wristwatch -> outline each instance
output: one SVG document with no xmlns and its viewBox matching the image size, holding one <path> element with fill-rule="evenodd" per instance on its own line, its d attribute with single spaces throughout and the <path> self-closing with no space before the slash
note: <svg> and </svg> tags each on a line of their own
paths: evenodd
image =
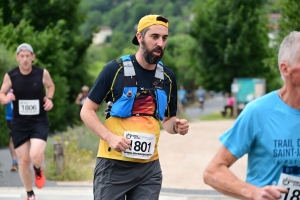
<svg viewBox="0 0 300 200">
<path fill-rule="evenodd" d="M 173 124 L 173 129 L 174 133 L 178 134 L 177 133 L 179 132 L 176 131 L 175 124 Z"/>
</svg>

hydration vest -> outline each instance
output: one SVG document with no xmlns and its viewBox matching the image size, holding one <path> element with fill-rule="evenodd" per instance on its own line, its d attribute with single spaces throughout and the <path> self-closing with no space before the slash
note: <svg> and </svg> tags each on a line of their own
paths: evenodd
<svg viewBox="0 0 300 200">
<path fill-rule="evenodd" d="M 133 64 L 131 60 L 130 55 L 120 57 L 122 58 L 117 62 L 124 67 L 124 87 L 122 96 L 115 102 L 113 104 L 108 115 L 123 118 L 127 118 L 131 116 L 153 116 L 158 119 L 163 120 L 165 111 L 167 107 L 167 97 L 166 93 L 163 89 L 164 85 L 164 73 L 163 66 L 162 62 L 159 62 L 156 67 L 156 71 L 153 80 L 152 84 L 152 88 L 139 87 L 137 81 L 135 70 Z M 145 92 L 149 92 L 149 95 L 153 94 L 153 96 L 156 101 L 156 107 L 155 111 L 152 115 L 141 113 L 133 114 L 132 111 L 136 95 Z"/>
</svg>

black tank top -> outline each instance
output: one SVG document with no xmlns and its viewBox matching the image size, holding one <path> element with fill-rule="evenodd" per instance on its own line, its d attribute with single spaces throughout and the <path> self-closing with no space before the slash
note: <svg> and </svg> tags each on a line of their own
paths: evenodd
<svg viewBox="0 0 300 200">
<path fill-rule="evenodd" d="M 43 76 L 44 70 L 41 68 L 32 65 L 32 71 L 27 75 L 23 75 L 20 71 L 19 66 L 9 71 L 8 74 L 11 80 L 13 92 L 16 99 L 13 103 L 13 114 L 12 125 L 25 125 L 31 126 L 37 123 L 44 123 L 48 124 L 48 119 L 47 114 L 43 107 L 45 94 L 43 82 Z"/>
</svg>

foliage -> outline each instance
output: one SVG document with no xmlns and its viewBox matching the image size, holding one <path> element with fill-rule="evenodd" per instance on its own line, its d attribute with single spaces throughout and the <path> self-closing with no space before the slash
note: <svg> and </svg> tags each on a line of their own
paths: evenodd
<svg viewBox="0 0 300 200">
<path fill-rule="evenodd" d="M 268 45 L 269 39 L 268 40 L 267 20 L 261 9 L 262 5 L 262 1 L 256 0 L 236 0 L 220 1 L 208 0 L 207 2 L 199 2 L 195 10 L 196 15 L 191 28 L 191 35 L 196 39 L 199 46 L 196 53 L 199 60 L 199 65 L 197 68 L 200 73 L 204 88 L 211 90 L 215 90 L 219 91 L 225 89 L 229 92 L 232 81 L 236 77 L 266 77 L 268 82 L 271 78 L 269 66 L 264 65 L 263 60 L 269 56 L 270 52 Z"/>
<path fill-rule="evenodd" d="M 74 128 L 69 127 L 67 131 L 53 135 L 48 138 L 47 145 L 45 152 L 45 161 L 46 165 L 45 172 L 46 175 L 49 180 L 61 180 L 65 181 L 86 180 L 92 180 L 95 158 L 97 154 L 99 143 L 99 138 L 94 134 L 90 131 L 87 128 L 83 123 L 81 126 L 77 126 Z M 64 170 L 62 174 L 58 175 L 56 173 L 56 164 L 54 160 L 54 154 L 53 156 L 55 142 L 62 142 L 64 149 Z M 104 123 L 105 117 L 102 111 L 105 109 L 105 105 L 101 105 L 97 113 L 100 121 Z"/>
<path fill-rule="evenodd" d="M 167 17 L 170 21 L 171 26 L 170 27 L 170 33 L 174 35 L 176 33 L 178 34 L 186 32 L 188 19 L 191 13 L 186 11 L 191 9 L 194 4 L 194 1 L 174 0 L 167 0 L 163 1 L 157 0 L 132 0 L 126 1 L 116 0 L 112 1 L 102 0 L 82 0 L 81 7 L 88 12 L 87 19 L 84 24 L 81 28 L 84 34 L 88 35 L 90 33 L 90 29 L 95 25 L 100 26 L 110 26 L 113 30 L 118 31 L 122 31 L 124 38 L 132 38 L 132 36 L 136 31 L 136 25 L 142 16 L 149 14 L 162 14 Z"/>
<path fill-rule="evenodd" d="M 0 43 L 0 77 L 4 77 L 4 75 L 8 70 L 17 65 L 14 54 L 6 49 L 4 45 Z M 9 139 L 10 139 L 8 130 L 6 122 L 5 113 L 5 106 L 1 106 L 0 109 L 0 115 L 2 116 L 0 119 L 0 147 L 5 146 L 7 146 L 9 143 Z"/>
<path fill-rule="evenodd" d="M 196 87 L 198 79 L 194 79 L 199 75 L 197 72 L 197 63 L 194 58 L 197 47 L 196 44 L 196 40 L 187 34 L 179 34 L 172 37 L 169 37 L 167 46 L 162 62 L 167 65 L 176 75 L 177 86 L 182 85 L 190 92 L 194 91 Z"/>
<path fill-rule="evenodd" d="M 35 30 L 41 31 L 45 30 L 48 25 L 55 24 L 62 19 L 68 22 L 66 25 L 67 30 L 76 30 L 78 25 L 82 23 L 85 18 L 83 14 L 78 11 L 79 7 L 78 6 L 82 0 L 65 1 L 55 0 L 43 0 L 43 6 L 41 6 L 41 2 L 38 0 L 24 0 L 20 1 L 16 0 L 1 0 L 0 8 L 3 8 L 3 20 L 5 25 L 12 23 L 16 27 L 22 19 L 29 21 L 31 26 L 35 27 Z"/>
<path fill-rule="evenodd" d="M 279 21 L 279 25 L 280 29 L 279 36 L 278 40 L 281 42 L 285 36 L 287 36 L 290 32 L 295 31 L 300 31 L 300 20 L 298 15 L 299 15 L 300 2 L 296 0 L 281 0 L 279 5 L 280 13 L 282 14 L 282 18 Z"/>
<path fill-rule="evenodd" d="M 91 133 L 81 132 L 81 133 L 77 130 L 73 129 L 69 129 L 69 130 L 60 136 L 57 136 L 48 142 L 48 145 L 46 149 L 46 163 L 45 174 L 49 180 L 62 180 L 66 181 L 85 180 L 91 180 L 93 175 L 93 165 L 94 159 L 92 158 L 93 154 L 93 151 L 83 148 L 79 148 L 78 143 L 80 139 L 87 138 L 91 138 Z M 55 142 L 62 142 L 64 150 L 64 166 L 62 174 L 56 174 L 56 164 L 51 153 L 54 152 L 53 146 Z"/>
</svg>

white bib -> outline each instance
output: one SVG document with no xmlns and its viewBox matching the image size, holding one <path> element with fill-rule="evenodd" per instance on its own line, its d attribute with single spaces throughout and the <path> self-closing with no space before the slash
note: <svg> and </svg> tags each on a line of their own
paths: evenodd
<svg viewBox="0 0 300 200">
<path fill-rule="evenodd" d="M 40 107 L 39 100 L 19 100 L 19 114 L 22 115 L 38 115 L 40 112 Z"/>
<path fill-rule="evenodd" d="M 298 177 L 282 173 L 281 173 L 278 184 L 278 186 L 282 187 L 288 190 L 288 193 L 286 194 L 282 194 L 282 196 L 280 200 L 293 200 L 300 199 L 300 177 Z"/>
<path fill-rule="evenodd" d="M 155 142 L 156 142 L 156 138 L 154 134 L 144 133 L 136 132 L 124 131 L 124 137 L 130 140 L 131 140 L 131 150 L 127 149 L 123 152 L 122 151 L 122 156 L 131 158 L 144 159 L 150 159 L 152 156 L 154 152 Z"/>
</svg>

